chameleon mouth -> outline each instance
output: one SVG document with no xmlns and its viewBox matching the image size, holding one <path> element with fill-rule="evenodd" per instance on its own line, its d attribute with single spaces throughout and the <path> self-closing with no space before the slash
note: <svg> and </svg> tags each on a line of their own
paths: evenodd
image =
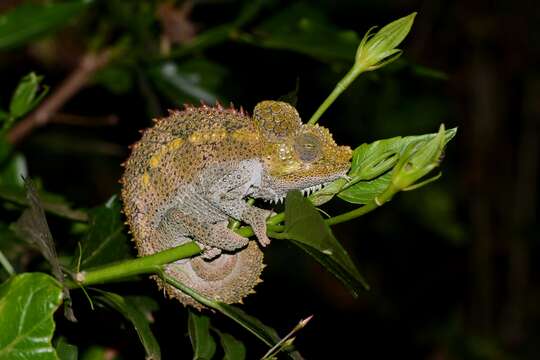
<svg viewBox="0 0 540 360">
<path fill-rule="evenodd" d="M 321 190 L 327 183 L 323 183 L 325 184 L 320 184 L 308 187 L 300 190 L 303 196 L 308 196 L 317 191 Z M 281 196 L 276 196 L 272 199 L 266 200 L 268 202 L 272 204 L 278 204 L 283 203 L 286 197 L 286 194 Z"/>
</svg>

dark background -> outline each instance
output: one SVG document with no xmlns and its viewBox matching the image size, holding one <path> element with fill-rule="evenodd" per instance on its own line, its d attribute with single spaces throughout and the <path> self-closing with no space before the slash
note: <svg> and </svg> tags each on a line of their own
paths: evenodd
<svg viewBox="0 0 540 360">
<path fill-rule="evenodd" d="M 401 47 L 405 53 L 398 61 L 378 71 L 362 75 L 332 106 L 319 123 L 330 128 L 338 143 L 354 146 L 382 138 L 435 132 L 442 121 L 448 127 L 459 126 L 458 136 L 449 144 L 442 167 L 443 177 L 437 182 L 414 192 L 400 193 L 392 202 L 362 218 L 334 227 L 335 234 L 351 254 L 373 289 L 354 299 L 332 276 L 291 244 L 276 239 L 267 251 L 265 280 L 247 300 L 244 309 L 285 334 L 299 319 L 314 313 L 314 319 L 298 336 L 296 344 L 307 359 L 375 358 L 448 359 L 537 359 L 540 354 L 538 238 L 539 227 L 536 221 L 538 170 L 538 132 L 540 81 L 540 8 L 534 1 L 309 1 L 302 4 L 337 30 L 353 30 L 361 37 L 369 28 L 418 11 L 413 29 Z M 20 78 L 32 70 L 42 75 L 52 91 L 70 74 L 87 51 L 126 43 L 124 53 L 96 74 L 60 108 L 60 115 L 16 142 L 17 149 L 25 155 L 30 175 L 41 180 L 46 190 L 63 195 L 78 207 L 97 207 L 119 191 L 120 164 L 128 155 L 127 145 L 139 139 L 138 129 L 150 126 L 150 119 L 185 102 L 198 103 L 196 92 L 168 84 L 156 74 L 169 64 L 185 66 L 187 79 L 203 78 L 201 87 L 222 100 L 251 110 L 260 99 L 276 99 L 294 90 L 298 80 L 298 111 L 307 120 L 352 63 L 354 51 L 327 57 L 291 48 L 270 48 L 234 37 L 183 56 L 160 56 L 160 37 L 169 36 L 173 50 L 185 48 L 196 34 L 234 20 L 243 5 L 237 1 L 196 1 L 184 17 L 168 11 L 166 16 L 182 34 L 173 34 L 155 12 L 161 1 L 94 1 L 89 10 L 70 20 L 54 33 L 0 53 L 0 100 L 4 107 Z M 78 296 L 80 321 L 76 326 L 59 319 L 58 331 L 82 348 L 95 344 L 115 349 L 125 358 L 142 358 L 143 351 L 129 325 L 122 326 L 121 316 L 108 312 L 89 312 L 82 296 Z M 150 280 L 111 288 L 120 293 L 150 294 L 161 302 L 154 326 L 165 359 L 191 356 L 184 309 L 175 302 L 163 299 Z M 264 21 L 295 6 L 293 2 L 269 1 L 254 18 L 241 27 L 243 33 L 259 37 L 258 28 Z M 219 315 L 212 316 L 217 328 L 229 330 L 248 345 L 248 358 L 256 358 L 265 350 L 253 337 Z M 63 220 L 53 218 L 50 225 L 60 248 L 71 249 L 69 226 Z M 333 215 L 351 207 L 337 200 L 324 208 Z M 321 35 L 306 47 L 331 46 L 332 40 Z M 8 11 L 19 5 L 21 1 L 1 1 L 0 11 Z M 79 119 L 84 125 L 65 124 Z M 180 9 L 182 2 L 170 5 Z"/>
</svg>

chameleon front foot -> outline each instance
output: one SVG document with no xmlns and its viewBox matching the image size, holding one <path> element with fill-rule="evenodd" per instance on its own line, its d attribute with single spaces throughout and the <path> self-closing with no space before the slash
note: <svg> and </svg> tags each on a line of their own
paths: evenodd
<svg viewBox="0 0 540 360">
<path fill-rule="evenodd" d="M 227 227 L 227 222 L 214 224 L 209 227 L 209 231 L 204 238 L 204 241 L 207 246 L 218 248 L 227 251 L 235 251 L 239 249 L 244 248 L 248 243 L 248 239 L 237 234 L 233 231 Z"/>
<path fill-rule="evenodd" d="M 220 248 L 213 247 L 207 246 L 201 243 L 197 243 L 197 244 L 203 251 L 201 255 L 200 255 L 202 259 L 207 260 L 212 260 L 216 258 L 221 255 L 222 251 Z"/>
</svg>

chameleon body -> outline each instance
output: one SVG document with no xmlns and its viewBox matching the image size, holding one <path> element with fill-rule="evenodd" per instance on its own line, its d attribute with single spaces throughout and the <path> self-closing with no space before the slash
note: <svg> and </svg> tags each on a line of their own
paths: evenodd
<svg viewBox="0 0 540 360">
<path fill-rule="evenodd" d="M 125 172 L 121 181 L 124 210 L 140 256 L 148 255 L 194 240 L 203 250 L 201 255 L 167 265 L 166 272 L 181 282 L 208 297 L 228 303 L 240 302 L 244 296 L 252 292 L 264 267 L 263 254 L 259 245 L 264 246 L 270 242 L 266 232 L 266 221 L 271 211 L 246 204 L 245 197 L 252 197 L 273 202 L 282 201 L 289 190 L 296 189 L 310 191 L 345 174 L 349 167 L 351 152 L 349 147 L 336 145 L 328 130 L 317 125 L 303 124 L 295 108 L 287 103 L 272 101 L 264 101 L 256 105 L 252 117 L 239 110 L 217 106 L 186 107 L 183 111 L 171 111 L 169 116 L 155 121 L 155 125 L 144 132 L 141 140 L 133 145 L 131 154 L 125 164 Z M 252 227 L 260 244 L 240 236 L 227 227 L 230 218 L 241 220 Z M 202 308 L 193 298 L 157 280 L 169 295 L 178 299 L 184 304 Z"/>
</svg>

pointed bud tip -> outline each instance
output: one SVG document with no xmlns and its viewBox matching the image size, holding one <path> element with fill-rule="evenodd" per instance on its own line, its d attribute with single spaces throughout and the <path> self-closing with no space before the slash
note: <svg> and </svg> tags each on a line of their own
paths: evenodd
<svg viewBox="0 0 540 360">
<path fill-rule="evenodd" d="M 315 315 L 311 315 L 306 318 L 300 321 L 299 324 L 301 327 L 305 327 L 313 317 Z"/>
</svg>

